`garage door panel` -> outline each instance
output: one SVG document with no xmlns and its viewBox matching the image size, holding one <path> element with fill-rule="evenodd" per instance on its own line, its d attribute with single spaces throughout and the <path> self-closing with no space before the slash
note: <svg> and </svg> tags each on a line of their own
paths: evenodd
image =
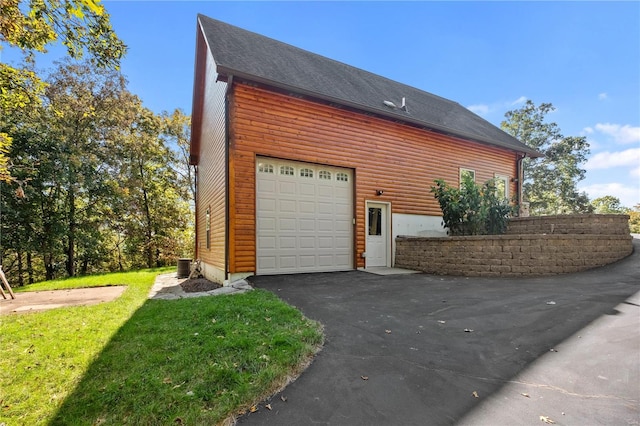
<svg viewBox="0 0 640 426">
<path fill-rule="evenodd" d="M 316 204 L 317 208 L 317 213 L 320 215 L 333 215 L 334 213 L 334 204 L 331 202 L 323 202 L 321 201 Z"/>
<path fill-rule="evenodd" d="M 303 197 L 306 197 L 304 196 L 315 198 L 316 196 L 316 185 L 311 183 L 300 183 L 299 186 L 299 195 Z M 305 178 L 308 179 L 310 178 Z"/>
<path fill-rule="evenodd" d="M 351 214 L 352 210 L 352 206 L 349 204 L 336 202 L 333 207 L 336 215 L 339 216 L 348 216 Z"/>
<path fill-rule="evenodd" d="M 321 249 L 332 249 L 335 247 L 334 238 L 331 236 L 321 236 L 323 237 L 318 237 L 317 242 L 318 240 L 318 248 Z"/>
<path fill-rule="evenodd" d="M 295 200 L 291 199 L 279 199 L 278 202 L 278 208 L 277 213 L 288 213 L 295 214 L 297 209 L 296 206 L 297 204 Z"/>
<path fill-rule="evenodd" d="M 315 249 L 316 247 L 316 240 L 315 236 L 310 236 L 304 237 L 304 236 L 298 238 L 299 248 L 302 249 Z"/>
<path fill-rule="evenodd" d="M 333 266 L 335 262 L 334 258 L 335 257 L 331 254 L 327 255 L 318 255 L 318 264 L 322 267 L 329 267 Z"/>
<path fill-rule="evenodd" d="M 347 237 L 341 237 L 337 236 L 334 240 L 334 247 L 339 250 L 341 249 L 344 250 L 350 250 L 351 248 L 351 238 Z"/>
<path fill-rule="evenodd" d="M 297 241 L 295 236 L 290 236 L 285 237 L 281 236 L 280 238 L 279 236 L 279 244 L 278 249 L 290 249 L 295 250 L 296 248 Z"/>
<path fill-rule="evenodd" d="M 303 214 L 310 214 L 315 215 L 317 209 L 315 201 L 299 201 L 298 204 L 298 211 Z"/>
<path fill-rule="evenodd" d="M 334 220 L 330 219 L 319 219 L 317 220 L 318 226 L 318 232 L 324 233 L 325 232 L 333 233 L 334 231 Z"/>
<path fill-rule="evenodd" d="M 260 212 L 270 212 L 275 213 L 276 209 L 276 203 L 277 205 L 275 198 L 271 198 L 261 197 L 257 199 L 257 211 Z"/>
<path fill-rule="evenodd" d="M 278 222 L 278 231 L 283 232 L 296 232 L 297 228 L 296 223 L 296 219 L 294 218 L 280 218 Z"/>
<path fill-rule="evenodd" d="M 318 186 L 317 191 L 318 198 L 327 198 L 332 199 L 333 197 L 333 187 L 328 185 L 322 185 L 322 184 Z"/>
<path fill-rule="evenodd" d="M 268 274 L 344 270 L 353 269 L 353 225 L 352 172 L 347 169 L 312 165 L 282 160 L 260 158 L 259 163 L 263 165 L 267 164 L 273 167 L 257 167 L 256 175 L 257 225 L 257 274 Z"/>
<path fill-rule="evenodd" d="M 276 183 L 275 178 L 273 178 L 269 180 L 267 179 L 263 179 L 257 182 L 257 190 L 259 194 L 275 194 L 276 192 Z"/>
<path fill-rule="evenodd" d="M 352 221 L 346 220 L 340 220 L 336 219 L 334 222 L 334 229 L 338 232 L 350 232 L 352 225 Z"/>
<path fill-rule="evenodd" d="M 258 237 L 258 247 L 256 247 L 260 250 L 273 250 L 277 249 L 276 242 L 276 237 L 274 236 L 262 236 Z"/>
<path fill-rule="evenodd" d="M 299 257 L 299 264 L 301 268 L 308 268 L 306 269 L 314 268 L 316 265 L 316 256 L 314 255 L 307 255 L 301 254 Z"/>
<path fill-rule="evenodd" d="M 295 255 L 280 255 L 279 258 L 279 269 L 284 270 L 295 270 L 297 266 L 296 257 Z"/>
<path fill-rule="evenodd" d="M 296 195 L 296 183 L 292 181 L 280 181 L 278 187 L 279 192 L 278 193 L 282 195 Z"/>
<path fill-rule="evenodd" d="M 299 231 L 302 232 L 315 232 L 316 230 L 316 223 L 315 219 L 311 219 L 301 218 L 298 220 L 299 226 Z"/>
<path fill-rule="evenodd" d="M 276 256 L 270 256 L 262 255 L 258 260 L 258 268 L 262 270 L 275 270 L 277 269 Z"/>
<path fill-rule="evenodd" d="M 264 232 L 275 232 L 276 230 L 276 219 L 272 217 L 259 217 L 258 220 L 258 227 Z"/>
</svg>

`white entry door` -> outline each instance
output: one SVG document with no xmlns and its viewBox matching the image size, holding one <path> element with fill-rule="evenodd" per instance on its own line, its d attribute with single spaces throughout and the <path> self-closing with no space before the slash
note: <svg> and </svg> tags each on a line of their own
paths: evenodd
<svg viewBox="0 0 640 426">
<path fill-rule="evenodd" d="M 371 202 L 367 202 L 366 207 L 367 220 L 366 239 L 366 267 L 387 266 L 391 266 L 388 262 L 389 257 L 388 255 L 390 247 L 389 241 L 388 212 L 389 204 Z"/>
</svg>

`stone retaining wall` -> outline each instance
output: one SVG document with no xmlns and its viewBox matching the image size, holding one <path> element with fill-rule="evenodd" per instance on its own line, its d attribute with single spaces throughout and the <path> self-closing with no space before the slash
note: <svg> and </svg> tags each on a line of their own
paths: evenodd
<svg viewBox="0 0 640 426">
<path fill-rule="evenodd" d="M 560 274 L 581 271 L 613 263 L 631 254 L 633 250 L 632 240 L 628 226 L 628 215 L 585 215 L 581 216 L 568 216 L 574 221 L 566 221 L 567 216 L 557 216 L 519 218 L 511 221 L 508 234 L 493 236 L 440 237 L 436 238 L 399 236 L 396 240 L 395 266 L 436 274 L 466 276 L 515 276 Z M 606 228 L 610 231 L 605 235 L 602 228 Z M 520 229 L 522 233 L 513 233 L 515 229 Z"/>
<path fill-rule="evenodd" d="M 629 235 L 629 215 L 617 214 L 588 214 L 586 215 L 568 215 L 525 217 L 512 218 L 509 221 L 506 234 L 585 234 L 608 235 Z"/>
</svg>

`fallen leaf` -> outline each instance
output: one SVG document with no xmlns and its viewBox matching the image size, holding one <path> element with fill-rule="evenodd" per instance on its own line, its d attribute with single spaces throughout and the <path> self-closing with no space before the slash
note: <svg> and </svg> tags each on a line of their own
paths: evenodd
<svg viewBox="0 0 640 426">
<path fill-rule="evenodd" d="M 521 393 L 521 395 L 525 397 L 530 398 L 530 395 L 527 393 Z"/>
<path fill-rule="evenodd" d="M 555 421 L 546 416 L 539 416 L 539 419 L 543 422 L 549 424 L 555 424 Z"/>
<path fill-rule="evenodd" d="M 465 327 L 464 332 L 472 332 L 475 330 L 466 328 Z"/>
<path fill-rule="evenodd" d="M 183 382 L 179 384 L 172 387 L 172 389 L 176 389 L 180 387 L 185 383 L 187 382 L 185 381 L 183 381 Z"/>
<path fill-rule="evenodd" d="M 549 301 L 545 303 L 548 305 L 554 305 L 557 303 L 554 301 Z"/>
<path fill-rule="evenodd" d="M 478 398 L 479 398 L 479 396 L 477 392 L 478 391 L 474 391 L 472 394 L 473 397 Z"/>
<path fill-rule="evenodd" d="M 272 410 L 271 404 L 266 404 L 265 407 L 266 408 L 270 411 Z"/>
<path fill-rule="evenodd" d="M 258 411 L 258 407 L 256 405 L 252 405 L 254 406 L 251 406 L 249 411 L 252 413 L 254 413 Z"/>
<path fill-rule="evenodd" d="M 183 421 L 180 417 L 176 417 L 178 418 L 174 419 L 174 423 L 180 425 L 184 424 L 183 423 Z"/>
<path fill-rule="evenodd" d="M 361 379 L 366 381 L 367 380 L 369 379 L 368 376 L 361 376 Z"/>
<path fill-rule="evenodd" d="M 552 348 L 551 347 L 550 352 L 558 352 L 556 349 Z"/>
<path fill-rule="evenodd" d="M 187 391 L 186 394 L 188 396 L 193 396 L 194 394 L 194 392 L 192 391 Z"/>
<path fill-rule="evenodd" d="M 284 395 L 281 395 L 280 399 L 284 402 L 288 401 L 287 400 L 287 396 L 286 398 Z"/>
<path fill-rule="evenodd" d="M 445 324 L 447 322 L 443 320 L 438 320 L 438 323 L 443 324 Z"/>
<path fill-rule="evenodd" d="M 389 329 L 385 330 L 386 335 L 387 334 L 391 334 L 391 330 L 387 330 Z"/>
<path fill-rule="evenodd" d="M 267 322 L 271 321 L 271 318 L 269 317 L 265 317 L 265 319 Z"/>
<path fill-rule="evenodd" d="M 172 379 L 168 377 L 166 377 L 163 379 L 163 383 L 166 384 L 170 384 L 172 383 Z"/>
</svg>

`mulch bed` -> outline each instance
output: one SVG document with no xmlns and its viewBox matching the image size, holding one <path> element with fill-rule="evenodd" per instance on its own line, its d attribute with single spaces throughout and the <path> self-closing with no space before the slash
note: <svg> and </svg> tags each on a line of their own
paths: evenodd
<svg viewBox="0 0 640 426">
<path fill-rule="evenodd" d="M 222 287 L 222 285 L 211 281 L 204 278 L 193 278 L 187 280 L 180 284 L 182 288 L 186 293 L 190 293 L 203 292 L 214 290 L 218 288 Z"/>
</svg>

